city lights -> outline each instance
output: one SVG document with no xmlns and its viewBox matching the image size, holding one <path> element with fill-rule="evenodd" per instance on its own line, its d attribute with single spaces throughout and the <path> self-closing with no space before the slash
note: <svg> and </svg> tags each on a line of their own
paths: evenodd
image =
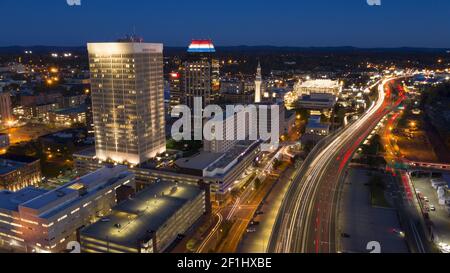
<svg viewBox="0 0 450 273">
<path fill-rule="evenodd" d="M 424 1 L 329 1 L 209 1 L 204 3 L 176 1 L 113 1 L 69 0 L 58 4 L 42 1 L 25 4 L 20 0 L 2 2 L 0 60 L 0 253 L 73 253 L 73 260 L 62 265 L 79 264 L 94 272 L 82 259 L 93 254 L 131 254 L 144 262 L 126 262 L 121 255 L 120 264 L 128 272 L 134 264 L 150 265 L 148 271 L 213 272 L 293 272 L 326 270 L 325 265 L 331 265 L 333 271 L 342 271 L 338 264 L 344 262 L 344 270 L 390 268 L 392 263 L 375 262 L 372 255 L 351 256 L 359 254 L 384 253 L 415 254 L 414 258 L 402 255 L 394 258 L 403 273 L 408 265 L 424 264 L 428 271 L 445 270 L 445 261 L 421 262 L 422 254 L 450 254 L 450 38 L 448 34 L 450 1 Z M 16 263 L 7 257 L 2 264 L 18 267 L 39 264 L 26 258 Z M 43 268 L 66 269 L 50 261 Z M 350 262 L 368 258 L 364 268 Z M 346 253 L 330 260 L 324 254 Z M 93 262 L 104 267 L 115 260 Z"/>
</svg>

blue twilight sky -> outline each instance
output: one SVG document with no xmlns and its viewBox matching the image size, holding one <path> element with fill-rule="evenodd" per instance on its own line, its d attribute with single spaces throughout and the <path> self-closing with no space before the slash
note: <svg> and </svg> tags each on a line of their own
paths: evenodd
<svg viewBox="0 0 450 273">
<path fill-rule="evenodd" d="M 390 47 L 408 46 L 419 47 L 450 47 L 450 0 L 381 0 L 382 5 L 377 7 L 368 5 L 365 0 L 122 0 L 81 0 L 82 5 L 77 7 L 69 7 L 65 0 L 0 0 L 0 46 L 17 45 L 55 45 L 62 46 L 83 45 L 89 41 L 111 41 L 126 34 L 133 33 L 133 29 L 148 42 L 161 42 L 169 46 L 186 46 L 192 38 L 212 38 L 217 45 L 327 46 Z"/>
</svg>

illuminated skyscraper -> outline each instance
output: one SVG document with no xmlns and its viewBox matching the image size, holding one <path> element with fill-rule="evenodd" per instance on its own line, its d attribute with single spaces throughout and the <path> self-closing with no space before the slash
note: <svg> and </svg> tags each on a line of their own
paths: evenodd
<svg viewBox="0 0 450 273">
<path fill-rule="evenodd" d="M 163 45 L 138 42 L 130 40 L 113 43 L 92 43 L 88 44 L 91 77 L 92 105 L 96 145 L 96 155 L 99 160 L 109 160 L 122 163 L 139 164 L 165 151 L 166 147 L 164 105 L 163 58 Z"/>
<path fill-rule="evenodd" d="M 201 97 L 203 100 L 203 105 L 204 107 L 215 102 L 218 98 L 220 94 L 220 81 L 219 76 L 220 65 L 218 60 L 214 58 L 215 48 L 211 40 L 193 40 L 188 49 L 188 55 L 184 65 L 184 91 L 186 98 L 186 102 L 189 107 L 193 108 L 193 102 L 195 97 Z"/>
</svg>

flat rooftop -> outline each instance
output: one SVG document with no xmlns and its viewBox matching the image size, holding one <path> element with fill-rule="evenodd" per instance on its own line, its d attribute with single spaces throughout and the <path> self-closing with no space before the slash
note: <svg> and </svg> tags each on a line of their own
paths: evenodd
<svg viewBox="0 0 450 273">
<path fill-rule="evenodd" d="M 321 120 L 321 116 L 318 116 L 314 115 L 309 118 L 306 128 L 307 126 L 307 129 L 315 128 L 316 129 L 329 129 L 330 125 L 331 124 L 322 123 Z"/>
<path fill-rule="evenodd" d="M 85 104 L 83 104 L 77 107 L 69 108 L 60 109 L 51 111 L 54 112 L 56 114 L 67 115 L 72 114 L 85 113 L 87 108 Z"/>
<path fill-rule="evenodd" d="M 93 195 L 100 190 L 115 183 L 130 174 L 126 166 L 117 166 L 113 167 L 105 167 L 87 175 L 66 184 L 53 190 L 44 193 L 20 205 L 21 207 L 28 208 L 38 211 L 40 218 L 49 218 L 70 207 L 74 206 L 79 203 Z M 80 190 L 86 190 L 84 195 L 80 195 Z"/>
<path fill-rule="evenodd" d="M 5 160 L 0 159 L 0 175 L 4 175 L 10 173 L 27 165 L 26 163 L 18 162 L 17 161 Z"/>
<path fill-rule="evenodd" d="M 332 80 L 328 79 L 317 79 L 315 80 L 310 80 L 303 82 L 299 85 L 299 87 L 304 88 L 339 88 L 339 82 L 337 81 Z"/>
<path fill-rule="evenodd" d="M 248 152 L 253 150 L 259 142 L 255 141 L 244 140 L 238 142 L 229 150 L 225 153 L 219 153 L 201 152 L 201 153 L 189 158 L 183 158 L 176 161 L 175 163 L 178 167 L 186 169 L 199 170 L 212 172 L 217 169 L 224 169 L 230 166 L 235 160 L 239 160 L 243 156 L 245 156 Z"/>
<path fill-rule="evenodd" d="M 26 156 L 7 154 L 6 154 L 0 156 L 0 160 L 7 160 L 19 162 L 26 163 L 31 163 L 39 161 L 39 160 L 40 159 Z"/>
<path fill-rule="evenodd" d="M 89 237 L 132 248 L 136 248 L 136 243 L 145 237 L 149 232 L 159 230 L 162 225 L 187 203 L 198 196 L 203 192 L 200 188 L 193 186 L 171 182 L 162 181 L 156 183 L 139 193 L 132 199 L 124 202 L 114 208 L 112 214 L 89 226 L 81 231 L 82 236 Z"/>
<path fill-rule="evenodd" d="M 248 141 L 239 141 L 234 147 L 229 150 L 217 161 L 210 166 L 208 167 L 208 171 L 213 171 L 216 169 L 223 169 L 230 165 L 231 163 L 237 159 L 239 160 L 242 156 L 246 155 L 248 151 L 253 150 L 254 146 L 259 142 L 255 141 L 250 141 L 246 140 Z"/>
<path fill-rule="evenodd" d="M 18 212 L 18 206 L 41 195 L 46 193 L 48 190 L 42 189 L 29 187 L 23 189 L 16 192 L 4 191 L 0 191 L 0 209 Z"/>
<path fill-rule="evenodd" d="M 178 167 L 186 169 L 203 170 L 219 159 L 224 156 L 224 153 L 218 153 L 202 152 L 198 154 L 188 158 L 182 158 L 176 161 L 175 163 Z"/>
</svg>

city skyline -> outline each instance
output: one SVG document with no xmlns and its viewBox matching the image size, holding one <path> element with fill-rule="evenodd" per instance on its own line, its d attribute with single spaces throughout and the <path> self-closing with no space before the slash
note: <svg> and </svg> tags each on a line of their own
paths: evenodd
<svg viewBox="0 0 450 273">
<path fill-rule="evenodd" d="M 0 40 L 0 253 L 121 253 L 148 254 L 150 265 L 158 265 L 183 272 L 263 271 L 285 265 L 294 268 L 303 261 L 289 255 L 289 262 L 279 263 L 288 254 L 393 253 L 403 254 L 450 253 L 450 37 L 448 33 L 450 4 L 449 0 L 306 0 L 186 1 L 4 0 L 0 2 L 2 33 Z M 171 253 L 159 260 L 158 253 Z"/>
<path fill-rule="evenodd" d="M 147 42 L 161 42 L 168 46 L 185 47 L 192 38 L 211 39 L 219 46 L 258 45 L 308 47 L 312 46 L 321 47 L 350 46 L 366 48 L 393 47 L 416 47 L 445 48 L 450 45 L 450 37 L 445 35 L 445 26 L 450 24 L 448 14 L 450 3 L 440 0 L 430 1 L 416 0 L 408 1 L 407 5 L 402 1 L 382 1 L 382 6 L 369 6 L 365 0 L 355 0 L 342 2 L 326 0 L 314 1 L 307 0 L 297 1 L 283 0 L 282 4 L 268 1 L 247 1 L 239 4 L 239 9 L 234 9 L 235 5 L 227 3 L 199 1 L 194 4 L 177 1 L 143 3 L 123 2 L 117 1 L 107 4 L 84 0 L 81 6 L 70 6 L 64 1 L 15 1 L 7 0 L 0 3 L 2 10 L 7 11 L 1 19 L 0 23 L 12 25 L 5 29 L 0 42 L 0 46 L 10 46 L 14 45 L 29 46 L 35 45 L 80 46 L 93 41 L 112 41 L 127 34 L 134 33 L 141 35 Z M 35 10 L 45 10 L 48 16 L 36 20 Z M 23 11 L 23 5 L 30 7 Z M 37 28 L 45 30 L 37 32 Z"/>
</svg>

